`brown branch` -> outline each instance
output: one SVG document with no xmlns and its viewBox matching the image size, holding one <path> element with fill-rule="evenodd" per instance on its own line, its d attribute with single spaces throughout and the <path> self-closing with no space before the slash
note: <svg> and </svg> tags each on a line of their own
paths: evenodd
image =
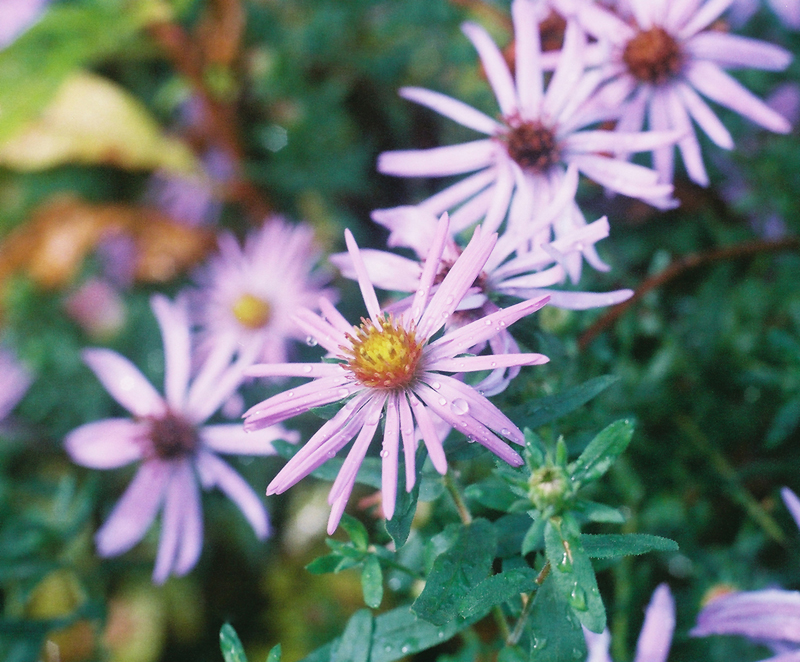
<svg viewBox="0 0 800 662">
<path fill-rule="evenodd" d="M 149 31 L 177 72 L 185 77 L 202 103 L 204 111 L 203 130 L 204 137 L 227 156 L 233 165 L 234 173 L 226 188 L 227 196 L 241 204 L 253 221 L 259 223 L 271 212 L 271 205 L 263 193 L 244 176 L 244 153 L 236 130 L 237 120 L 234 105 L 218 100 L 206 86 L 204 63 L 206 58 L 200 45 L 181 25 L 170 22 L 151 24 Z"/>
<path fill-rule="evenodd" d="M 578 349 L 584 349 L 601 333 L 612 326 L 629 308 L 649 292 L 664 285 L 690 270 L 716 262 L 748 257 L 761 253 L 775 252 L 800 249 L 800 237 L 787 237 L 782 239 L 771 241 L 761 240 L 751 241 L 728 247 L 716 249 L 703 253 L 692 253 L 677 260 L 664 270 L 644 281 L 635 292 L 631 298 L 610 309 L 585 330 L 578 340 Z"/>
</svg>

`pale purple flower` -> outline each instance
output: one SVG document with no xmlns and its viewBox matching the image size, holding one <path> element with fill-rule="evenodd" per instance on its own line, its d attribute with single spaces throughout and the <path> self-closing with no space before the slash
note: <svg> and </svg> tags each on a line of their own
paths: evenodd
<svg viewBox="0 0 800 662">
<path fill-rule="evenodd" d="M 41 16 L 50 0 L 0 0 L 0 49 L 7 47 L 22 33 L 33 25 Z"/>
<path fill-rule="evenodd" d="M 800 662 L 800 592 L 770 588 L 756 591 L 732 592 L 716 597 L 705 605 L 698 616 L 697 623 L 690 633 L 694 636 L 725 635 L 741 635 L 771 647 L 776 654 L 763 662 Z M 795 522 L 800 528 L 800 500 L 789 488 L 782 488 L 781 495 Z"/>
<path fill-rule="evenodd" d="M 332 507 L 328 528 L 330 534 L 337 526 L 355 482 L 356 473 L 384 416 L 382 456 L 382 505 L 388 520 L 393 516 L 397 487 L 399 440 L 402 436 L 406 470 L 406 490 L 415 484 L 416 423 L 433 465 L 443 475 L 448 467 L 441 439 L 435 428 L 433 414 L 515 467 L 522 463 L 521 457 L 496 435 L 521 445 L 525 439 L 517 426 L 481 394 L 448 374 L 488 370 L 503 366 L 539 365 L 549 359 L 533 352 L 494 356 L 465 356 L 467 349 L 498 334 L 502 329 L 546 304 L 547 297 L 524 301 L 434 338 L 453 314 L 483 268 L 494 247 L 497 235 L 481 233 L 481 226 L 433 293 L 433 285 L 441 267 L 441 258 L 448 236 L 448 221 L 445 215 L 438 224 L 412 305 L 398 316 L 382 312 L 359 250 L 349 230 L 344 234 L 369 316 L 354 327 L 327 300 L 320 300 L 322 318 L 307 309 L 297 312 L 298 323 L 328 351 L 331 359 L 327 362 L 255 366 L 247 371 L 252 376 L 290 376 L 314 378 L 311 382 L 269 398 L 246 412 L 245 429 L 255 430 L 330 403 L 344 401 L 340 411 L 325 423 L 284 467 L 266 489 L 268 494 L 282 493 L 325 462 L 356 437 L 330 492 L 329 501 Z"/>
<path fill-rule="evenodd" d="M 254 435 L 246 435 L 239 424 L 202 425 L 239 386 L 245 367 L 252 362 L 252 356 L 243 356 L 232 366 L 213 354 L 190 380 L 191 340 L 186 307 L 157 294 L 151 303 L 161 329 L 165 355 L 165 396 L 160 395 L 134 365 L 124 357 L 108 349 L 87 349 L 83 355 L 85 361 L 117 402 L 132 414 L 133 418 L 112 418 L 86 424 L 72 431 L 65 439 L 65 448 L 75 463 L 95 469 L 113 469 L 138 461 L 140 465 L 133 480 L 94 539 L 102 557 L 115 556 L 126 552 L 141 540 L 161 509 L 161 533 L 153 576 L 155 583 L 163 583 L 170 574 L 183 575 L 194 567 L 201 552 L 203 533 L 202 511 L 199 486 L 204 489 L 219 488 L 238 506 L 260 540 L 269 534 L 268 518 L 260 499 L 244 479 L 216 454 L 274 455 L 271 442 L 276 439 L 297 440 L 297 434 L 273 425 Z"/>
<path fill-rule="evenodd" d="M 252 353 L 258 360 L 266 362 L 286 362 L 290 344 L 307 336 L 296 324 L 292 315 L 300 307 L 313 307 L 320 297 L 333 298 L 336 293 L 323 287 L 329 275 L 315 267 L 321 256 L 314 242 L 314 230 L 306 224 L 292 225 L 280 216 L 271 216 L 261 228 L 247 235 L 243 248 L 232 234 L 226 233 L 219 237 L 219 252 L 197 276 L 201 287 L 196 296 L 196 320 L 201 328 L 201 346 L 205 352 L 214 347 L 225 347 L 231 355 L 237 351 Z"/>
<path fill-rule="evenodd" d="M 586 0 L 552 0 L 562 12 L 577 19 L 588 34 L 600 40 L 587 58 L 599 64 L 598 72 L 604 83 L 596 97 L 599 107 L 618 108 L 617 131 L 624 135 L 642 129 L 646 122 L 651 130 L 662 131 L 674 128 L 682 133 L 678 146 L 689 177 L 700 185 L 708 185 L 708 180 L 693 122 L 716 144 L 727 150 L 735 146 L 731 135 L 703 97 L 731 109 L 770 131 L 785 133 L 791 130 L 790 123 L 723 70 L 744 67 L 775 71 L 784 70 L 793 57 L 788 51 L 773 44 L 708 28 L 732 4 L 733 0 L 628 0 L 629 10 L 618 15 Z M 674 170 L 674 147 L 660 146 L 653 149 L 653 163 L 663 182 L 671 182 Z"/>
<path fill-rule="evenodd" d="M 0 421 L 4 421 L 25 394 L 33 381 L 33 377 L 29 371 L 17 358 L 11 350 L 0 346 Z"/>
<path fill-rule="evenodd" d="M 539 243 L 527 235 L 510 231 L 500 237 L 478 278 L 447 323 L 446 327 L 458 327 L 494 312 L 498 309 L 492 299 L 499 295 L 528 299 L 549 295 L 551 306 L 577 310 L 616 304 L 629 298 L 634 292 L 628 289 L 605 293 L 563 291 L 550 288 L 564 283 L 568 279 L 577 284 L 580 277 L 582 254 L 596 255 L 593 249 L 595 243 L 609 234 L 608 220 L 604 217 L 588 225 L 571 230 L 555 241 Z M 391 230 L 390 237 L 412 237 L 418 260 L 383 251 L 366 249 L 360 251 L 370 279 L 375 286 L 388 291 L 405 293 L 416 292 L 435 229 L 434 219 L 421 207 L 406 207 L 388 211 L 375 217 Z M 502 391 L 519 371 L 519 367 L 504 367 L 496 369 L 474 387 L 490 396 Z M 487 341 L 492 354 L 516 353 L 520 350 L 509 329 L 505 329 Z M 451 237 L 446 243 L 442 258 L 443 270 L 439 280 L 460 255 L 461 249 Z M 329 257 L 345 277 L 355 279 L 356 273 L 348 252 Z M 389 307 L 390 311 L 398 311 L 411 304 L 411 299 L 407 298 Z M 467 351 L 476 354 L 482 352 L 486 346 L 486 342 Z M 595 266 L 606 268 L 598 259 Z"/>
<path fill-rule="evenodd" d="M 634 662 L 666 662 L 670 648 L 675 625 L 675 603 L 668 586 L 661 583 L 654 592 L 645 613 L 645 619 L 639 636 Z M 584 633 L 588 648 L 587 662 L 611 662 L 609 651 L 611 636 L 607 628 L 600 634 L 595 634 L 584 628 Z"/>
<path fill-rule="evenodd" d="M 422 88 L 402 88 L 400 94 L 486 136 L 472 142 L 430 149 L 384 152 L 378 158 L 378 170 L 386 174 L 409 177 L 440 177 L 473 173 L 420 204 L 435 216 L 451 210 L 454 234 L 481 220 L 487 232 L 497 230 L 510 210 L 508 226 L 521 225 L 545 230 L 546 225 L 539 212 L 552 203 L 562 185 L 568 165 L 610 190 L 642 199 L 662 207 L 674 206 L 669 185 L 658 182 L 658 175 L 650 169 L 614 158 L 608 154 L 639 152 L 676 142 L 680 134 L 673 132 L 619 134 L 610 131 L 582 129 L 610 116 L 606 108 L 598 115 L 596 106 L 586 103 L 598 82 L 597 74 L 584 74 L 585 35 L 574 21 L 567 24 L 563 50 L 554 73 L 545 89 L 537 15 L 539 4 L 532 0 L 514 0 L 512 7 L 516 55 L 515 78 L 511 74 L 501 52 L 484 28 L 468 22 L 462 28 L 477 50 L 500 109 L 499 121 L 449 96 Z M 571 211 L 566 217 L 574 226 L 586 223 L 573 199 L 563 202 Z"/>
</svg>

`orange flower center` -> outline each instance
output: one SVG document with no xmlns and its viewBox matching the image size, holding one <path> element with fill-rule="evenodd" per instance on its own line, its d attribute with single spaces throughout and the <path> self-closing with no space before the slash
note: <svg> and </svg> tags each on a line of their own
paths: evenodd
<svg viewBox="0 0 800 662">
<path fill-rule="evenodd" d="M 354 327 L 354 333 L 348 336 L 352 347 L 342 349 L 349 359 L 345 366 L 359 382 L 368 387 L 389 390 L 405 388 L 411 384 L 417 375 L 418 366 L 422 355 L 423 344 L 418 341 L 414 329 L 408 330 L 396 323 L 391 314 L 375 325 L 372 320 L 362 319 L 362 324 L 358 327 Z"/>
<path fill-rule="evenodd" d="M 247 293 L 241 296 L 234 304 L 232 310 L 235 317 L 241 324 L 249 329 L 255 330 L 263 327 L 269 322 L 271 315 L 271 308 L 268 302 L 251 294 Z"/>
<path fill-rule="evenodd" d="M 200 442 L 196 427 L 182 417 L 172 412 L 168 412 L 165 416 L 158 418 L 149 418 L 150 425 L 149 436 L 155 456 L 162 460 L 171 460 L 176 459 L 194 454 Z"/>
<path fill-rule="evenodd" d="M 517 116 L 507 119 L 508 129 L 502 138 L 505 143 L 509 156 L 524 169 L 540 173 L 544 172 L 559 161 L 560 151 L 553 130 L 545 126 L 539 121 L 521 121 Z"/>
<path fill-rule="evenodd" d="M 641 31 L 627 43 L 623 52 L 623 60 L 631 74 L 637 79 L 643 82 L 658 85 L 665 83 L 679 74 L 684 62 L 684 55 L 677 41 L 661 27 L 655 26 L 646 31 Z"/>
</svg>

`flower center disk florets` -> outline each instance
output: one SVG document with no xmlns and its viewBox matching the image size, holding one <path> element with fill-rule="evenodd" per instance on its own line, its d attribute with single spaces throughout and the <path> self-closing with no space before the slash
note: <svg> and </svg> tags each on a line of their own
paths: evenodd
<svg viewBox="0 0 800 662">
<path fill-rule="evenodd" d="M 679 74 L 683 66 L 684 58 L 680 45 L 670 34 L 660 27 L 654 26 L 648 30 L 641 31 L 626 44 L 622 58 L 631 74 L 637 79 L 643 82 L 659 85 L 667 82 Z"/>
<path fill-rule="evenodd" d="M 410 385 L 416 378 L 424 344 L 418 342 L 414 328 L 408 330 L 396 322 L 393 316 L 389 315 L 381 320 L 377 325 L 371 320 L 363 320 L 359 327 L 354 327 L 354 334 L 349 336 L 352 346 L 343 350 L 349 359 L 345 366 L 359 382 L 368 387 L 383 389 L 401 389 Z"/>
<path fill-rule="evenodd" d="M 541 173 L 545 172 L 559 161 L 560 153 L 554 131 L 539 121 L 522 121 L 517 117 L 513 117 L 507 120 L 508 130 L 503 136 L 509 156 L 523 169 Z"/>
<path fill-rule="evenodd" d="M 244 326 L 249 329 L 254 330 L 262 328 L 269 322 L 271 315 L 271 308 L 268 302 L 252 294 L 246 293 L 239 297 L 234 304 L 232 308 L 233 313 L 237 320 Z"/>
<path fill-rule="evenodd" d="M 162 417 L 148 419 L 150 426 L 148 437 L 152 445 L 153 452 L 160 460 L 172 460 L 193 455 L 197 449 L 200 442 L 196 427 L 181 416 L 171 411 Z"/>
</svg>

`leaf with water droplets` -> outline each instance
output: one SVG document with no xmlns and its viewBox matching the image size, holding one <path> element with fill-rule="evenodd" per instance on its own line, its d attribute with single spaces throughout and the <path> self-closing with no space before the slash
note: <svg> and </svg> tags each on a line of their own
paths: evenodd
<svg viewBox="0 0 800 662">
<path fill-rule="evenodd" d="M 460 615 L 466 617 L 475 615 L 486 614 L 494 606 L 518 597 L 522 593 L 527 593 L 536 587 L 537 572 L 531 568 L 525 567 L 519 567 L 491 576 L 482 581 L 459 602 L 458 610 Z"/>
<path fill-rule="evenodd" d="M 533 662 L 570 662 L 574 660 L 585 660 L 587 655 L 586 646 L 580 623 L 573 613 L 573 609 L 568 600 L 560 590 L 553 575 L 547 577 L 535 595 L 529 623 L 532 643 L 529 660 Z"/>
<path fill-rule="evenodd" d="M 603 632 L 606 622 L 605 609 L 598 590 L 595 573 L 589 557 L 583 547 L 579 526 L 572 516 L 567 514 L 562 517 L 553 517 L 548 520 L 545 529 L 545 550 L 547 558 L 551 565 L 551 576 L 562 597 L 571 607 L 574 614 L 587 629 L 597 633 Z"/>
<path fill-rule="evenodd" d="M 664 537 L 646 534 L 581 534 L 581 540 L 588 556 L 592 558 L 613 558 L 632 555 L 641 555 L 652 551 L 671 552 L 678 551 L 678 544 L 674 541 Z"/>
<path fill-rule="evenodd" d="M 369 610 L 363 609 L 356 612 L 350 619 L 342 636 L 334 647 L 334 653 L 330 658 L 330 662 L 369 662 L 373 627 L 373 619 Z"/>
<path fill-rule="evenodd" d="M 376 610 L 381 605 L 383 594 L 383 575 L 379 560 L 375 555 L 370 555 L 364 563 L 361 578 L 363 596 L 366 605 Z"/>
<path fill-rule="evenodd" d="M 281 644 L 278 644 L 272 648 L 269 653 L 266 662 L 281 662 Z"/>
<path fill-rule="evenodd" d="M 583 484 L 597 480 L 609 469 L 630 443 L 633 433 L 633 425 L 631 421 L 623 419 L 613 423 L 600 432 L 588 445 L 577 459 L 569 467 L 572 480 Z"/>
<path fill-rule="evenodd" d="M 457 608 L 463 598 L 488 575 L 496 549 L 496 534 L 491 524 L 486 519 L 476 519 L 469 525 L 462 526 L 454 543 L 435 560 L 423 591 L 412 606 L 412 610 L 420 617 L 436 625 L 443 625 L 457 618 Z"/>
<path fill-rule="evenodd" d="M 225 662 L 247 662 L 247 658 L 244 651 L 242 644 L 234 628 L 228 622 L 222 626 L 220 633 L 220 647 Z"/>
</svg>

